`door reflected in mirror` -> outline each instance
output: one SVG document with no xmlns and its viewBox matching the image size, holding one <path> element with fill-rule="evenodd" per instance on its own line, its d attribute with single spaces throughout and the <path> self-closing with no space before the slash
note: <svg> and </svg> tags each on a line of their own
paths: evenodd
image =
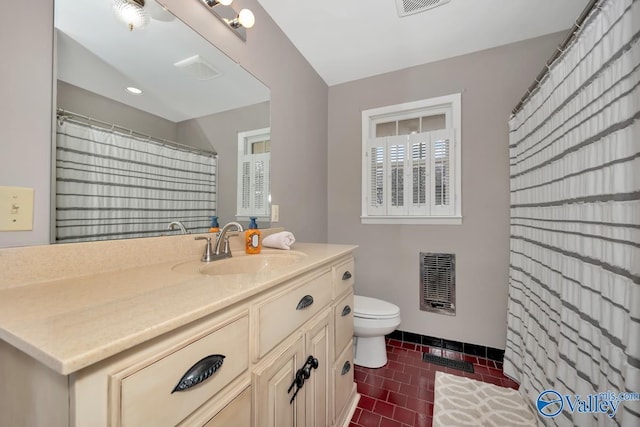
<svg viewBox="0 0 640 427">
<path fill-rule="evenodd" d="M 105 140 L 85 142 L 92 150 L 71 161 L 57 154 L 81 151 L 77 146 L 56 149 L 56 165 L 73 171 L 71 177 L 53 179 L 57 198 L 62 202 L 52 215 L 53 242 L 135 237 L 180 233 L 166 229 L 171 221 L 180 221 L 192 232 L 208 231 L 210 216 L 218 216 L 221 223 L 235 220 L 242 186 L 237 168 L 239 133 L 270 128 L 270 92 L 267 87 L 155 1 L 147 1 L 144 6 L 150 18 L 146 26 L 132 31 L 115 16 L 109 0 L 55 0 L 57 107 L 80 118 L 75 143 L 88 138 L 89 133 L 102 133 Z M 200 160 L 184 160 L 177 166 L 178 153 L 196 154 L 206 157 L 216 152 L 218 161 L 210 166 L 189 166 L 189 162 L 200 164 Z M 156 166 L 129 154 L 144 151 L 144 143 L 152 144 L 159 160 Z M 133 136 L 127 148 L 107 148 L 110 140 Z M 268 226 L 269 201 L 267 185 L 262 207 L 267 216 L 261 215 L 261 226 Z M 59 135 L 67 135 L 65 128 L 72 119 L 56 120 Z M 192 175 L 197 171 L 201 176 L 175 176 L 175 172 L 180 169 Z M 83 224 L 70 218 L 72 214 L 88 218 Z M 137 88 L 142 93 L 132 94 L 127 87 Z M 196 206 L 193 199 L 203 199 L 206 203 Z M 108 229 L 115 221 L 119 224 L 117 229 Z M 150 206 L 142 204 L 142 200 L 151 201 Z M 113 159 L 124 152 L 124 159 Z M 107 165 L 106 159 L 114 161 L 114 165 Z M 89 232 L 87 220 L 94 226 Z"/>
</svg>

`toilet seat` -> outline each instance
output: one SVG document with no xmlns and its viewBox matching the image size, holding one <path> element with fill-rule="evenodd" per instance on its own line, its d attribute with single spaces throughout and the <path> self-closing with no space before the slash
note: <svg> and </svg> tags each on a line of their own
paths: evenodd
<svg viewBox="0 0 640 427">
<path fill-rule="evenodd" d="M 400 315 L 400 311 L 399 307 L 389 302 L 373 298 L 356 295 L 354 297 L 354 316 L 359 318 L 368 319 L 386 319 L 398 317 Z"/>
</svg>

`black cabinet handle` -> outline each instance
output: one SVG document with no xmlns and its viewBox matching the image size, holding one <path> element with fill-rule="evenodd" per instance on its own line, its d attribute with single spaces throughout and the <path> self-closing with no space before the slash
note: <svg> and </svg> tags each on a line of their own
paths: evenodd
<svg viewBox="0 0 640 427">
<path fill-rule="evenodd" d="M 345 280 L 351 279 L 352 275 L 348 270 L 346 271 L 345 271 L 342 277 L 343 282 Z"/>
<path fill-rule="evenodd" d="M 305 295 L 299 302 L 297 305 L 296 310 L 301 310 L 306 308 L 312 305 L 314 301 L 313 297 L 310 295 Z"/>
<path fill-rule="evenodd" d="M 319 367 L 319 363 L 318 359 L 311 355 L 307 358 L 305 365 L 309 365 L 311 368 L 316 369 Z"/>
<path fill-rule="evenodd" d="M 287 392 L 289 395 L 295 386 L 295 390 L 290 400 L 290 404 L 292 404 L 296 397 L 299 391 L 304 385 L 305 381 L 310 378 L 312 369 L 317 369 L 319 365 L 318 359 L 311 355 L 309 355 L 303 367 L 296 372 L 295 377 Z"/>
<path fill-rule="evenodd" d="M 218 354 L 210 355 L 202 359 L 195 364 L 185 373 L 171 393 L 185 391 L 201 383 L 214 374 L 222 366 L 225 356 Z"/>
<path fill-rule="evenodd" d="M 345 375 L 350 371 L 351 367 L 351 365 L 349 361 L 346 361 L 343 366 L 341 373 L 341 375 Z"/>
<path fill-rule="evenodd" d="M 351 313 L 351 309 L 349 305 L 346 305 L 343 309 L 341 315 L 343 317 L 349 315 Z"/>
</svg>

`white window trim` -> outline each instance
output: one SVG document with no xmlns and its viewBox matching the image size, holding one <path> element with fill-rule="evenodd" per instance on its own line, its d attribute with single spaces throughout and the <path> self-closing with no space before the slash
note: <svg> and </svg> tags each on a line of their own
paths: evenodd
<svg viewBox="0 0 640 427">
<path fill-rule="evenodd" d="M 255 137 L 268 136 L 270 140 L 270 127 L 248 131 L 238 132 L 237 176 L 236 214 L 235 216 L 237 221 L 249 221 L 250 217 L 256 217 L 258 222 L 269 222 L 271 219 L 269 214 L 255 214 L 248 215 L 239 213 L 241 210 L 240 205 L 242 198 L 242 189 L 241 185 L 242 181 L 242 160 L 244 156 L 244 145 L 247 140 Z M 267 198 L 267 209 L 270 213 L 271 198 L 270 189 L 270 182 L 265 183 L 268 191 Z M 270 165 L 268 167 L 270 170 Z"/>
<path fill-rule="evenodd" d="M 361 224 L 407 224 L 457 225 L 462 224 L 462 187 L 461 183 L 462 167 L 461 160 L 462 156 L 461 93 L 454 94 L 417 101 L 365 110 L 362 113 L 362 150 L 361 154 L 362 162 L 361 190 Z M 455 165 L 454 171 L 455 209 L 455 214 L 451 216 L 394 216 L 368 215 L 367 196 L 368 189 L 367 187 L 369 167 L 367 152 L 368 140 L 375 132 L 375 124 L 387 118 L 401 119 L 403 115 L 410 118 L 414 112 L 420 111 L 420 116 L 440 114 L 451 109 L 451 118 L 447 117 L 446 128 L 454 128 L 457 154 L 454 159 Z"/>
</svg>

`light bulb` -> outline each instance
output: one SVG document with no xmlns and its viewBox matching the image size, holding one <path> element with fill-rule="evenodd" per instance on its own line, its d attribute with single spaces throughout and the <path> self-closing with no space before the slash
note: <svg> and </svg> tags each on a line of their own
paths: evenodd
<svg viewBox="0 0 640 427">
<path fill-rule="evenodd" d="M 144 1 L 138 0 L 139 1 L 131 0 L 113 0 L 113 8 L 119 19 L 129 26 L 131 31 L 135 28 L 143 28 L 149 23 L 149 17 L 143 7 L 144 5 Z"/>
<path fill-rule="evenodd" d="M 243 9 L 239 12 L 238 16 L 238 20 L 239 24 L 246 28 L 251 28 L 254 26 L 255 22 L 255 18 L 253 13 L 248 9 Z"/>
<path fill-rule="evenodd" d="M 219 3 L 223 5 L 228 6 L 232 3 L 233 0 L 219 0 Z"/>
</svg>

